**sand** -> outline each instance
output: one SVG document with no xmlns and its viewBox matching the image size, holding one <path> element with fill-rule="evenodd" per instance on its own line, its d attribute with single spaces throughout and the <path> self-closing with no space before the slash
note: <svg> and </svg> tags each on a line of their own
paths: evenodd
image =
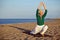
<svg viewBox="0 0 60 40">
<path fill-rule="evenodd" d="M 55 20 L 53 21 L 45 22 L 46 26 L 47 24 L 49 28 L 48 29 L 44 36 L 44 37 L 39 33 L 35 35 L 30 34 L 29 32 L 36 26 L 36 22 L 24 23 L 11 24 L 0 24 L 0 40 L 60 40 L 60 20 Z"/>
</svg>

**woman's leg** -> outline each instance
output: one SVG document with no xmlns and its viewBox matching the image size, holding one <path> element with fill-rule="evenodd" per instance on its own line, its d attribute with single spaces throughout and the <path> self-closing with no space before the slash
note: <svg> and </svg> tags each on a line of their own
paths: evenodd
<svg viewBox="0 0 60 40">
<path fill-rule="evenodd" d="M 34 34 L 40 33 L 41 29 L 42 31 L 43 26 L 36 25 L 38 26 L 34 27 L 36 28 L 34 29 L 29 33 Z"/>
<path fill-rule="evenodd" d="M 41 33 L 43 36 L 46 31 L 47 31 L 48 27 L 47 25 L 45 26 L 44 26 L 42 30 L 43 30 Z"/>
</svg>

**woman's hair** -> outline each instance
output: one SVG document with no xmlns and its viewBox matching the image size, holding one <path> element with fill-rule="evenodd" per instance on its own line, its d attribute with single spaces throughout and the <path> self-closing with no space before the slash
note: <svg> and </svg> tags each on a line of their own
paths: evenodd
<svg viewBox="0 0 60 40">
<path fill-rule="evenodd" d="M 39 10 L 40 15 L 41 14 L 44 14 L 44 11 L 43 10 Z"/>
</svg>

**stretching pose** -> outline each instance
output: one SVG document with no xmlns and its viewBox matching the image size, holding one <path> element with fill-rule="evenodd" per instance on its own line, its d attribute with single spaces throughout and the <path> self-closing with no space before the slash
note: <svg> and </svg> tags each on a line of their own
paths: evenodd
<svg viewBox="0 0 60 40">
<path fill-rule="evenodd" d="M 44 19 L 47 13 L 47 10 L 45 4 L 42 2 L 41 2 L 37 9 L 36 14 L 37 21 L 37 25 L 36 25 L 35 29 L 34 29 L 29 33 L 34 34 L 35 34 L 39 33 L 43 36 L 46 31 L 47 31 L 48 27 L 47 25 L 44 25 Z M 44 11 L 40 8 L 43 6 L 44 7 Z"/>
</svg>

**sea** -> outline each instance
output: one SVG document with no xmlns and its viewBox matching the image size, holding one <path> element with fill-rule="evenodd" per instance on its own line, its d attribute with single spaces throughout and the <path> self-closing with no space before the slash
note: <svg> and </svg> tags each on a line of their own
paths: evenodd
<svg viewBox="0 0 60 40">
<path fill-rule="evenodd" d="M 37 22 L 37 20 L 35 19 L 0 19 L 0 24 L 10 24 L 21 23 L 33 22 Z M 50 21 L 52 20 L 45 19 L 45 23 L 46 21 Z"/>
</svg>

